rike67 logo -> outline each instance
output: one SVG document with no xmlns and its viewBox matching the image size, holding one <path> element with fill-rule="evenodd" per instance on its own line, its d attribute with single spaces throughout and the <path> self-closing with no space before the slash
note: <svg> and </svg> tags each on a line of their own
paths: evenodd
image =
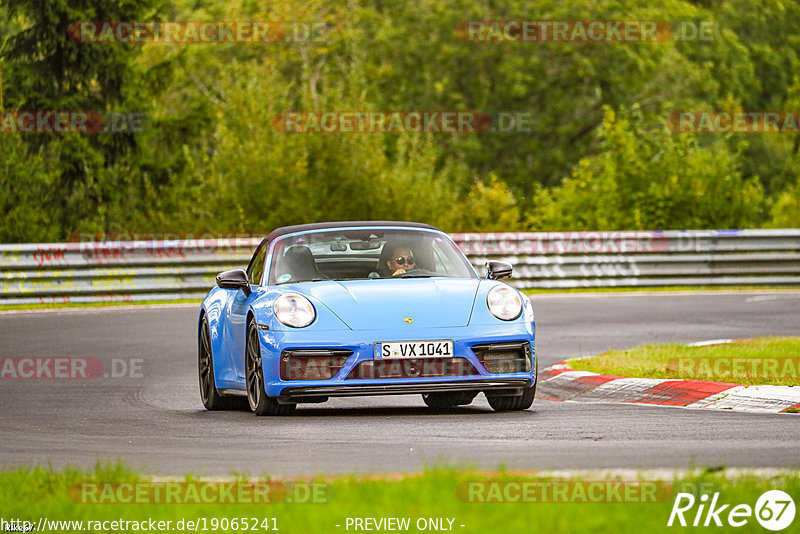
<svg viewBox="0 0 800 534">
<path fill-rule="evenodd" d="M 741 527 L 745 525 L 754 517 L 762 527 L 771 531 L 781 531 L 791 525 L 795 517 L 795 504 L 791 496 L 781 490 L 770 490 L 760 496 L 753 507 L 747 504 L 739 504 L 735 505 L 720 502 L 720 493 L 716 492 L 710 497 L 704 492 L 698 499 L 692 493 L 677 493 L 667 526 L 688 526 L 699 527 L 720 526 Z"/>
</svg>

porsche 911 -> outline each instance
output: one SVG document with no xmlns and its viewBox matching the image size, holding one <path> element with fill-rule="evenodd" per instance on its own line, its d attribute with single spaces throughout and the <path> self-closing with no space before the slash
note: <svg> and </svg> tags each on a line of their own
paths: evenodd
<svg viewBox="0 0 800 534">
<path fill-rule="evenodd" d="M 364 221 L 308 224 L 278 228 L 267 235 L 256 248 L 247 268 L 222 272 L 201 305 L 198 326 L 198 372 L 202 404 L 208 411 L 249 407 L 256 415 L 288 415 L 301 403 L 322 403 L 333 397 L 417 394 L 430 409 L 445 410 L 471 403 L 481 392 L 495 411 L 525 410 L 533 404 L 537 377 L 534 312 L 529 297 L 501 280 L 512 275 L 511 264 L 489 260 L 481 277 L 447 233 L 422 223 Z"/>
</svg>

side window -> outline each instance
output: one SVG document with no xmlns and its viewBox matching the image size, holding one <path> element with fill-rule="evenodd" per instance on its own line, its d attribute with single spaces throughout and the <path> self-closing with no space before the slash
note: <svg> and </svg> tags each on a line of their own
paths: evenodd
<svg viewBox="0 0 800 534">
<path fill-rule="evenodd" d="M 251 284 L 258 285 L 260 284 L 263 273 L 266 254 L 267 246 L 262 245 L 255 255 L 247 271 L 248 279 Z"/>
</svg>

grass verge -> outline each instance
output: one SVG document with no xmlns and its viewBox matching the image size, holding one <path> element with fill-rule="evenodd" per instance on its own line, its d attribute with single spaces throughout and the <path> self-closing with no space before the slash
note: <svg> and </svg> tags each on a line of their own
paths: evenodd
<svg viewBox="0 0 800 534">
<path fill-rule="evenodd" d="M 748 385 L 800 385 L 800 337 L 768 337 L 744 340 L 732 343 L 690 347 L 683 344 L 649 344 L 627 350 L 613 350 L 593 357 L 570 360 L 570 365 L 574 370 L 594 372 L 600 374 L 644 378 L 660 378 L 730 382 Z"/>
<path fill-rule="evenodd" d="M 5 520 L 20 519 L 38 526 L 41 518 L 52 532 L 97 531 L 89 521 L 170 521 L 172 526 L 164 531 L 186 531 L 186 521 L 200 522 L 197 531 L 241 532 L 241 517 L 247 520 L 247 530 L 277 530 L 287 532 L 319 533 L 356 531 L 347 518 L 409 518 L 409 528 L 397 530 L 420 531 L 417 521 L 439 520 L 445 530 L 468 533 L 556 532 L 585 533 L 669 532 L 675 530 L 666 526 L 678 492 L 686 492 L 698 497 L 719 492 L 719 504 L 745 504 L 754 509 L 760 495 L 769 490 L 782 489 L 796 500 L 800 500 L 800 471 L 779 471 L 766 476 L 743 473 L 731 478 L 724 470 L 698 471 L 691 475 L 677 475 L 669 480 L 628 480 L 574 477 L 556 479 L 534 473 L 497 472 L 492 474 L 448 468 L 432 469 L 420 475 L 317 478 L 312 481 L 295 481 L 292 491 L 311 483 L 325 488 L 324 497 L 313 502 L 207 504 L 153 504 L 135 496 L 130 503 L 98 504 L 87 502 L 75 488 L 100 486 L 113 488 L 109 494 L 121 493 L 122 483 L 153 488 L 151 478 L 135 473 L 118 463 L 99 465 L 93 470 L 20 469 L 0 472 L 0 516 Z M 763 531 L 753 515 L 740 532 Z M 181 487 L 197 486 L 199 481 L 187 474 Z M 697 504 L 685 515 L 690 525 L 697 511 Z M 127 525 L 112 530 L 118 532 L 142 530 Z M 54 525 L 52 521 L 79 521 L 83 523 Z M 643 491 L 644 486 L 657 487 L 657 491 Z M 527 493 L 517 490 L 524 487 L 535 489 Z M 184 529 L 175 528 L 183 519 Z M 239 526 L 232 526 L 235 517 Z"/>
</svg>

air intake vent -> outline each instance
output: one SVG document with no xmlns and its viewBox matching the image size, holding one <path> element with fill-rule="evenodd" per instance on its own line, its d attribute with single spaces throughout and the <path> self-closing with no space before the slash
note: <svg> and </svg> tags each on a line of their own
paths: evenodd
<svg viewBox="0 0 800 534">
<path fill-rule="evenodd" d="M 487 371 L 494 374 L 500 373 L 531 372 L 532 362 L 530 344 L 526 342 L 513 342 L 509 343 L 499 343 L 476 345 L 471 348 Z"/>
<path fill-rule="evenodd" d="M 346 379 L 376 379 L 399 378 L 440 377 L 451 376 L 470 376 L 479 374 L 473 365 L 467 360 L 463 358 L 412 358 L 410 359 L 394 359 L 367 361 L 362 362 L 351 371 Z"/>
<path fill-rule="evenodd" d="M 295 380 L 324 380 L 332 378 L 340 371 L 354 351 L 343 349 L 296 349 L 283 351 L 281 356 L 280 369 L 281 379 L 286 381 Z"/>
</svg>

